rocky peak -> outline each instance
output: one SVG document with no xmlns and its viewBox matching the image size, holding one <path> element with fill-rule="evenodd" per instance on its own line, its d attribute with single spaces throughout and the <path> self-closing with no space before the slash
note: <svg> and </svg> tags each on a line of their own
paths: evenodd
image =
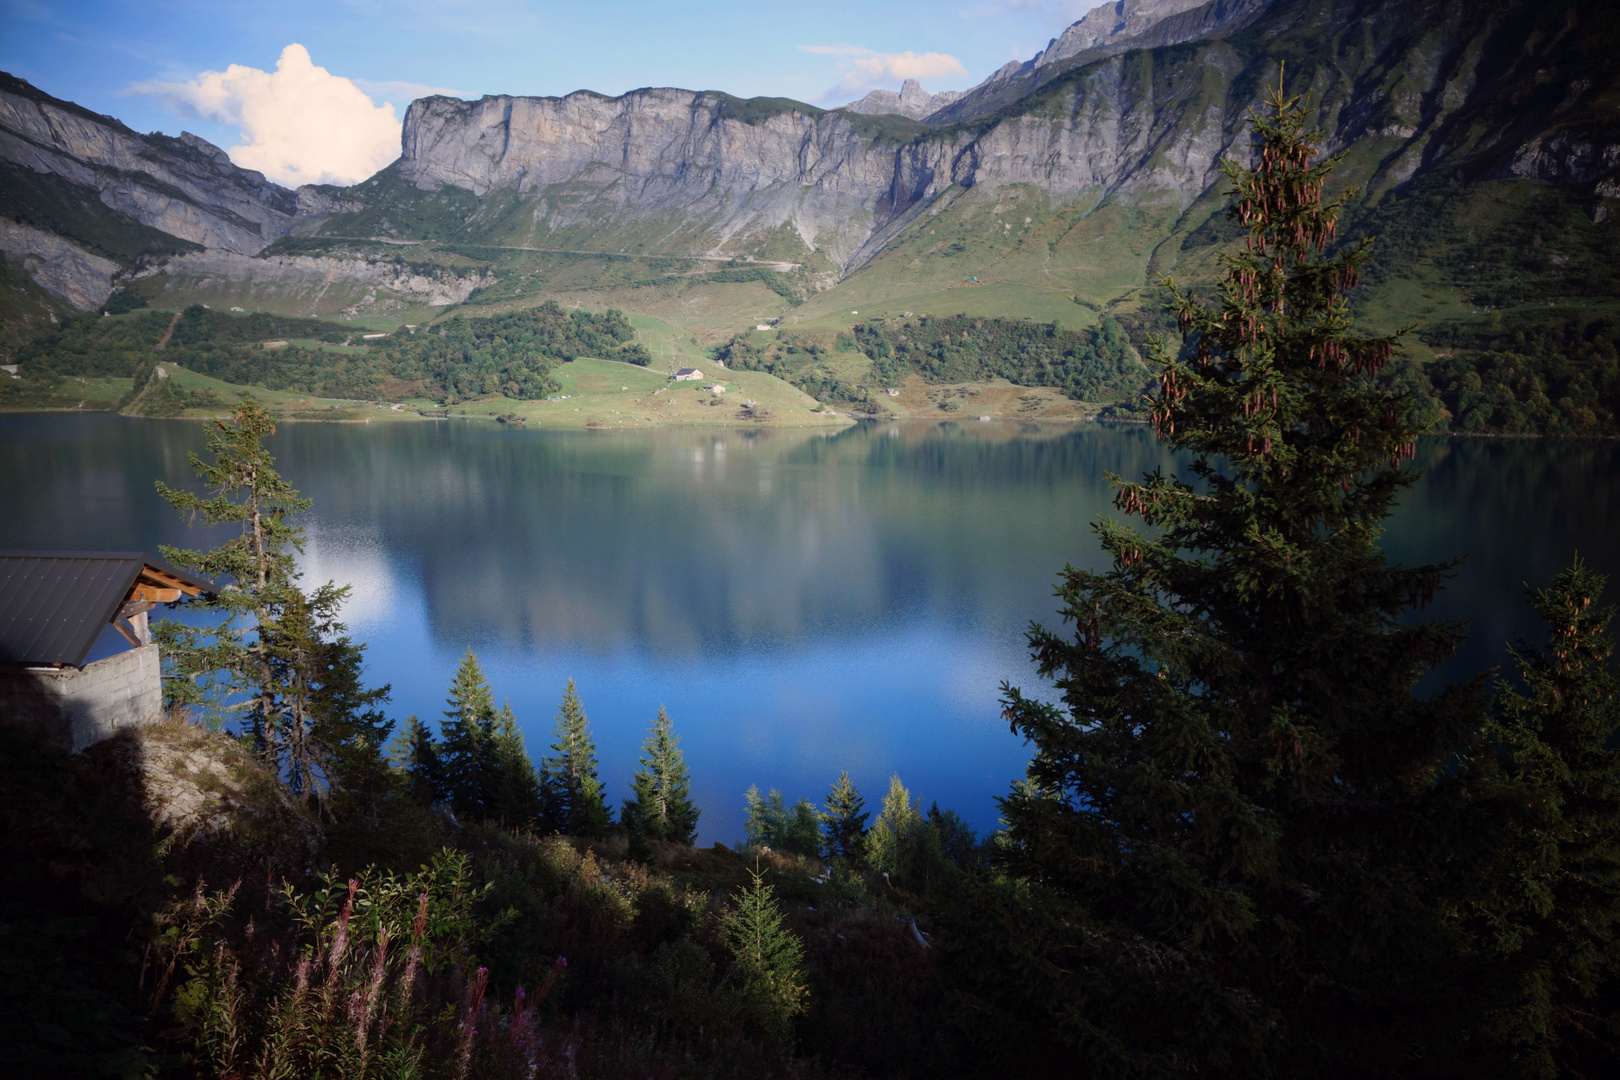
<svg viewBox="0 0 1620 1080">
<path fill-rule="evenodd" d="M 843 106 L 845 110 L 867 115 L 892 114 L 920 120 L 959 99 L 963 93 L 958 91 L 943 91 L 931 94 L 924 90 L 916 79 L 906 79 L 899 94 L 886 90 L 874 90 L 861 99 Z"/>
</svg>

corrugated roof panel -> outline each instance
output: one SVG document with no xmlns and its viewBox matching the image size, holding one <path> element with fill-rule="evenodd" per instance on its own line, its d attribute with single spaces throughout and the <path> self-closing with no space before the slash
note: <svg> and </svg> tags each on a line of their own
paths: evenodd
<svg viewBox="0 0 1620 1080">
<path fill-rule="evenodd" d="M 116 612 L 144 567 L 152 566 L 197 587 L 208 588 L 209 584 L 140 552 L 68 552 L 0 551 L 0 662 L 47 665 L 54 664 L 82 665 L 94 642 Z"/>
</svg>

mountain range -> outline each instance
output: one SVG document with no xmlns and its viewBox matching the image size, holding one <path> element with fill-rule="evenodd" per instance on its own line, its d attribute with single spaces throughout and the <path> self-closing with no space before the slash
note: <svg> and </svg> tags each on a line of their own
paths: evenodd
<svg viewBox="0 0 1620 1080">
<path fill-rule="evenodd" d="M 929 95 L 913 83 L 831 111 L 781 97 L 742 99 L 720 92 L 651 87 L 612 97 L 582 90 L 562 97 L 419 98 L 407 109 L 399 160 L 356 186 L 279 187 L 196 136 L 145 135 L 10 76 L 0 76 L 0 313 L 7 347 L 63 312 L 97 308 L 115 289 L 294 314 L 420 321 L 453 304 L 522 304 L 553 298 L 655 313 L 711 342 L 761 320 L 829 327 L 867 310 L 1020 315 L 1072 325 L 1146 310 L 1159 273 L 1208 278 L 1214 254 L 1237 235 L 1223 220 L 1222 158 L 1247 156 L 1246 117 L 1277 78 L 1314 101 L 1327 150 L 1344 156 L 1339 176 L 1362 191 L 1349 210 L 1350 233 L 1385 232 L 1394 243 L 1382 280 L 1422 284 L 1370 294 L 1374 317 L 1432 319 L 1478 309 L 1494 278 L 1478 253 L 1540 229 L 1553 293 L 1613 299 L 1606 270 L 1620 183 L 1616 16 L 1610 4 L 1409 0 L 1122 0 L 1094 9 L 1027 62 L 1010 64 L 964 94 Z"/>
</svg>

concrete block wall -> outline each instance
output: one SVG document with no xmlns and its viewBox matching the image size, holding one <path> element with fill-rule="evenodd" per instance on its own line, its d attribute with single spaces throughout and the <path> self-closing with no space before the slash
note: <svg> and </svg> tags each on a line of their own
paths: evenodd
<svg viewBox="0 0 1620 1080">
<path fill-rule="evenodd" d="M 161 672 L 158 645 L 150 644 L 95 661 L 81 670 L 0 670 L 0 722 L 42 731 L 48 739 L 75 753 L 128 727 L 140 726 L 160 719 L 162 712 Z"/>
</svg>

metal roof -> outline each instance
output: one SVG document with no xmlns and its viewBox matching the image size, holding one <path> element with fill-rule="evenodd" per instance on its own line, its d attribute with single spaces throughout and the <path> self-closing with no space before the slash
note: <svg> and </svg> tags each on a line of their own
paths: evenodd
<svg viewBox="0 0 1620 1080">
<path fill-rule="evenodd" d="M 103 629 L 113 619 L 142 575 L 158 580 L 167 578 L 201 592 L 213 589 L 212 584 L 142 552 L 0 551 L 0 662 L 45 665 L 81 665 Z"/>
</svg>

